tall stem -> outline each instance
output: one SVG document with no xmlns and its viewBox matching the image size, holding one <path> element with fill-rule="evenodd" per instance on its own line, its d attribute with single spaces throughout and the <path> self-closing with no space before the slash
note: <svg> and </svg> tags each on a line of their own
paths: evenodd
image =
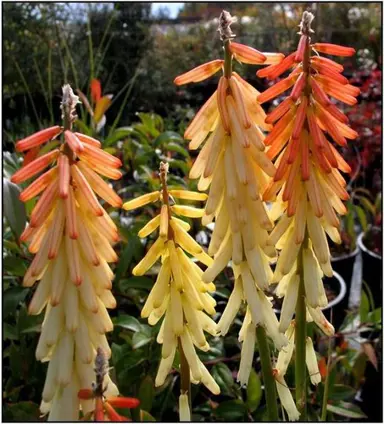
<svg viewBox="0 0 384 424">
<path fill-rule="evenodd" d="M 307 246 L 308 240 L 307 232 L 299 253 L 298 262 L 299 285 L 295 316 L 295 375 L 296 397 L 296 402 L 297 408 L 301 415 L 301 421 L 306 421 L 306 394 L 307 390 L 306 385 L 306 314 L 305 293 L 304 282 L 303 259 L 303 249 Z"/>
<path fill-rule="evenodd" d="M 225 60 L 224 61 L 224 75 L 226 78 L 230 78 L 232 73 L 232 54 L 230 50 L 230 40 L 226 40 L 224 43 Z"/>
<path fill-rule="evenodd" d="M 277 395 L 276 390 L 275 381 L 272 368 L 270 351 L 266 334 L 265 329 L 261 326 L 256 326 L 256 334 L 261 364 L 263 380 L 264 381 L 265 393 L 269 421 L 278 421 L 279 417 L 278 412 L 277 399 Z"/>
</svg>

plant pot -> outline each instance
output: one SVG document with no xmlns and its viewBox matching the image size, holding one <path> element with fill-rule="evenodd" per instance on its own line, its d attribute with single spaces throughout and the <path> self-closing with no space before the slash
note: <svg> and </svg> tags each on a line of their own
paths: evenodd
<svg viewBox="0 0 384 424">
<path fill-rule="evenodd" d="M 330 321 L 332 316 L 332 323 L 337 330 L 343 321 L 346 315 L 346 308 L 343 306 L 347 291 L 346 283 L 345 282 L 341 275 L 336 272 L 335 271 L 333 277 L 323 277 L 323 283 L 336 295 L 330 300 L 327 294 L 329 301 L 328 305 L 324 308 L 322 310 L 327 319 Z M 275 313 L 279 316 L 281 312 L 281 308 L 274 308 Z"/>
<path fill-rule="evenodd" d="M 382 256 L 372 251 L 367 247 L 365 243 L 364 238 L 368 233 L 363 233 L 358 236 L 357 243 L 362 255 L 362 259 L 363 263 L 362 268 L 362 278 L 368 286 L 372 294 L 373 299 L 375 303 L 375 307 L 379 307 L 382 306 Z M 374 226 L 370 231 L 380 231 L 382 230 Z"/>
<path fill-rule="evenodd" d="M 350 253 L 337 256 L 332 256 L 331 261 L 332 267 L 334 271 L 341 275 L 345 282 L 346 286 L 346 295 L 342 301 L 342 306 L 346 309 L 348 309 L 348 305 L 351 289 L 353 275 L 356 258 L 359 252 L 359 248 L 357 246 L 354 251 Z"/>
</svg>

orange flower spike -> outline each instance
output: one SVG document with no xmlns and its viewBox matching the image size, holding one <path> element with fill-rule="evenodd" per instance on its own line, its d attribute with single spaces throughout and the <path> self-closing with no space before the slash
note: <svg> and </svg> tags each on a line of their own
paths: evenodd
<svg viewBox="0 0 384 424">
<path fill-rule="evenodd" d="M 219 81 L 217 93 L 217 103 L 221 119 L 224 129 L 227 134 L 230 134 L 229 116 L 226 104 L 226 100 L 228 85 L 228 80 L 226 77 L 222 76 Z"/>
<path fill-rule="evenodd" d="M 17 152 L 22 152 L 33 148 L 39 146 L 55 137 L 62 132 L 62 128 L 59 126 L 52 126 L 54 127 L 47 128 L 33 134 L 17 142 L 15 148 Z"/>
<path fill-rule="evenodd" d="M 327 116 L 327 118 L 331 120 L 340 132 L 341 135 L 346 138 L 353 140 L 357 138 L 358 137 L 358 133 L 348 126 L 336 119 L 327 109 L 323 109 L 320 105 L 316 105 L 316 107 L 321 109 L 323 113 Z"/>
<path fill-rule="evenodd" d="M 84 157 L 86 160 L 95 162 L 98 165 L 110 167 L 114 168 L 118 168 L 122 166 L 121 160 L 114 156 L 102 150 L 88 144 L 84 144 L 84 152 L 79 153 L 79 157 L 82 158 Z"/>
<path fill-rule="evenodd" d="M 92 211 L 96 216 L 103 216 L 103 210 L 100 205 L 88 182 L 80 170 L 75 164 L 71 168 L 71 174 L 74 181 L 84 197 L 84 198 Z"/>
<path fill-rule="evenodd" d="M 230 46 L 230 50 L 235 57 L 241 62 L 248 64 L 261 64 L 265 62 L 267 58 L 264 54 L 253 48 L 236 42 L 231 42 L 229 46 Z"/>
<path fill-rule="evenodd" d="M 282 156 L 280 162 L 278 166 L 274 177 L 273 180 L 276 182 L 281 181 L 284 176 L 288 168 L 288 159 L 289 153 L 287 148 L 282 154 Z"/>
<path fill-rule="evenodd" d="M 83 143 L 84 143 L 94 146 L 92 147 L 96 147 L 100 148 L 101 147 L 101 143 L 97 140 L 89 136 L 76 132 L 75 131 L 75 136 Z"/>
<path fill-rule="evenodd" d="M 301 142 L 299 137 L 295 138 L 292 137 L 289 142 L 287 149 L 288 153 L 288 157 L 287 162 L 290 166 L 292 164 L 296 161 L 299 151 Z"/>
<path fill-rule="evenodd" d="M 294 104 L 294 103 L 291 97 L 288 97 L 278 105 L 273 111 L 268 114 L 265 120 L 266 123 L 271 124 L 275 122 L 283 116 Z"/>
<path fill-rule="evenodd" d="M 324 43 L 316 43 L 311 46 L 318 52 L 320 52 L 326 54 L 338 56 L 345 57 L 353 56 L 356 52 L 354 48 L 347 47 L 334 44 Z"/>
<path fill-rule="evenodd" d="M 294 183 L 300 166 L 300 162 L 301 161 L 297 160 L 290 166 L 288 178 L 286 182 L 282 198 L 283 201 L 288 201 L 292 196 L 294 189 Z"/>
<path fill-rule="evenodd" d="M 242 124 L 245 129 L 249 129 L 251 126 L 251 121 L 246 108 L 245 105 L 244 101 L 243 96 L 240 90 L 239 84 L 235 78 L 231 78 L 230 80 L 229 78 L 229 85 L 231 89 L 239 115 L 239 118 Z"/>
<path fill-rule="evenodd" d="M 96 397 L 94 415 L 94 420 L 97 422 L 101 422 L 105 421 L 104 409 L 104 405 L 103 401 L 101 397 Z"/>
<path fill-rule="evenodd" d="M 310 77 L 309 81 L 315 97 L 322 106 L 327 107 L 331 104 L 330 100 L 322 88 L 317 82 L 316 80 L 311 77 Z"/>
<path fill-rule="evenodd" d="M 139 406 L 140 404 L 140 400 L 136 398 L 126 397 L 108 397 L 108 403 L 114 407 L 119 408 L 135 408 Z"/>
<path fill-rule="evenodd" d="M 290 97 L 296 102 L 301 95 L 306 84 L 308 74 L 306 73 L 301 73 L 296 81 L 296 82 L 291 92 Z"/>
<path fill-rule="evenodd" d="M 72 151 L 76 153 L 79 153 L 84 151 L 84 147 L 80 140 L 76 137 L 76 135 L 69 130 L 67 130 L 64 132 L 65 138 L 65 140 L 69 146 Z"/>
<path fill-rule="evenodd" d="M 71 239 L 77 239 L 78 237 L 77 223 L 76 214 L 76 209 L 74 196 L 72 187 L 70 187 L 69 190 L 67 199 L 65 199 L 66 224 L 67 226 L 68 234 Z"/>
<path fill-rule="evenodd" d="M 24 230 L 20 236 L 19 238 L 20 242 L 25 242 L 32 238 L 36 233 L 37 231 L 37 229 L 28 225 Z"/>
<path fill-rule="evenodd" d="M 292 132 L 292 138 L 294 139 L 298 139 L 300 135 L 306 117 L 306 113 L 308 105 L 308 97 L 304 96 L 301 98 L 301 102 L 297 109 L 297 111 L 295 121 Z M 289 163 L 293 163 L 290 160 Z"/>
<path fill-rule="evenodd" d="M 22 202 L 25 202 L 36 196 L 44 190 L 57 176 L 57 166 L 48 171 L 43 174 L 20 193 L 19 198 Z"/>
<path fill-rule="evenodd" d="M 261 69 L 256 72 L 256 75 L 261 78 L 267 77 L 267 78 L 271 79 L 275 79 L 294 65 L 295 61 L 296 52 L 295 52 L 284 58 L 281 62 L 275 65 L 271 65 L 265 68 Z"/>
<path fill-rule="evenodd" d="M 69 160 L 67 156 L 63 154 L 61 155 L 60 155 L 58 159 L 59 181 L 59 195 L 62 199 L 66 199 L 68 196 L 69 187 L 70 179 L 70 169 Z"/>
<path fill-rule="evenodd" d="M 291 120 L 287 126 L 273 141 L 271 146 L 266 153 L 268 158 L 272 160 L 276 157 L 285 146 L 289 140 L 292 130 L 294 122 L 294 121 Z"/>
<path fill-rule="evenodd" d="M 340 73 L 344 71 L 344 67 L 340 64 L 328 58 L 323 57 L 319 56 L 312 56 L 311 59 L 311 63 L 319 63 L 324 66 L 326 66 L 330 69 L 334 70 L 336 72 Z"/>
<path fill-rule="evenodd" d="M 52 208 L 57 195 L 58 182 L 56 178 L 45 190 L 41 197 L 40 197 L 33 210 L 31 214 L 30 221 L 30 227 L 37 227 L 41 225 L 49 214 Z"/>
<path fill-rule="evenodd" d="M 182 85 L 193 82 L 197 83 L 206 79 L 213 75 L 221 69 L 225 61 L 217 59 L 206 63 L 199 66 L 179 76 L 174 79 L 174 83 L 177 85 Z"/>
<path fill-rule="evenodd" d="M 274 85 L 270 87 L 265 91 L 257 97 L 257 101 L 261 104 L 266 102 L 276 97 L 287 90 L 294 85 L 299 76 L 295 75 L 291 75 L 291 76 L 284 79 L 280 81 Z"/>
<path fill-rule="evenodd" d="M 294 59 L 296 63 L 297 62 L 302 62 L 304 58 L 304 54 L 306 49 L 308 38 L 308 36 L 306 35 L 301 35 L 299 42 L 297 51 Z"/>
<path fill-rule="evenodd" d="M 26 166 L 20 169 L 11 177 L 11 181 L 16 184 L 19 184 L 31 178 L 40 172 L 53 162 L 57 158 L 60 150 L 56 149 L 44 155 L 39 157 L 30 163 Z"/>
</svg>

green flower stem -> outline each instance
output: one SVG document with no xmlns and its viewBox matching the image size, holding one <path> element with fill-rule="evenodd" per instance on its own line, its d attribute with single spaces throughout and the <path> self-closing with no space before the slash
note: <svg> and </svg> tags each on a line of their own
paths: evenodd
<svg viewBox="0 0 384 424">
<path fill-rule="evenodd" d="M 224 43 L 224 50 L 225 54 L 224 61 L 224 75 L 226 78 L 230 78 L 232 73 L 232 54 L 230 50 L 230 40 L 226 40 Z"/>
<path fill-rule="evenodd" d="M 297 408 L 301 415 L 301 421 L 306 421 L 306 394 L 307 390 L 306 383 L 306 316 L 305 293 L 304 282 L 303 259 L 303 249 L 308 245 L 308 235 L 306 234 L 298 256 L 298 273 L 300 278 L 299 285 L 298 296 L 296 305 L 295 322 L 295 375 L 296 397 L 296 402 Z"/>
<path fill-rule="evenodd" d="M 324 389 L 322 405 L 321 420 L 322 421 L 326 421 L 327 415 L 328 393 L 329 395 L 329 384 L 331 368 L 331 348 L 332 344 L 330 336 L 328 339 L 327 369 L 326 380 L 325 378 Z"/>
<path fill-rule="evenodd" d="M 269 349 L 268 342 L 265 330 L 262 326 L 256 326 L 256 334 L 259 351 L 260 356 L 263 380 L 264 381 L 265 393 L 269 421 L 278 421 L 279 419 L 276 388 L 275 381 L 272 368 L 270 351 Z"/>
</svg>

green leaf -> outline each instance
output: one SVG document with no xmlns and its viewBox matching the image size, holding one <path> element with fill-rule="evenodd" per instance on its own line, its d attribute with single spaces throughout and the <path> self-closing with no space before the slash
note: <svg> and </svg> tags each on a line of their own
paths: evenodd
<svg viewBox="0 0 384 424">
<path fill-rule="evenodd" d="M 3 338 L 6 340 L 18 340 L 18 333 L 16 327 L 13 326 L 7 323 L 4 323 L 3 330 L 4 330 L 3 334 Z"/>
<path fill-rule="evenodd" d="M 382 309 L 383 308 L 379 307 L 370 312 L 369 311 L 368 318 L 369 322 L 371 322 L 374 324 L 381 324 Z"/>
<path fill-rule="evenodd" d="M 147 277 L 141 276 L 137 277 L 137 276 L 126 279 L 123 279 L 119 281 L 119 285 L 121 292 L 125 293 L 128 289 L 139 289 L 150 290 L 154 284 L 152 279 Z"/>
<path fill-rule="evenodd" d="M 187 150 L 180 145 L 174 142 L 169 142 L 171 143 L 167 143 L 164 147 L 165 149 L 170 151 L 174 151 L 181 154 L 183 156 L 188 158 L 189 156 L 189 154 Z"/>
<path fill-rule="evenodd" d="M 139 388 L 138 393 L 138 397 L 140 400 L 140 408 L 143 410 L 147 411 L 151 411 L 154 397 L 155 390 L 154 389 L 154 382 L 151 376 L 147 375 L 142 381 Z"/>
<path fill-rule="evenodd" d="M 225 363 L 218 363 L 213 366 L 211 372 L 213 377 L 217 383 L 220 387 L 222 393 L 233 397 L 231 390 L 234 384 L 234 382 L 231 371 Z"/>
<path fill-rule="evenodd" d="M 361 297 L 359 310 L 360 318 L 360 322 L 363 323 L 367 322 L 368 315 L 370 307 L 369 306 L 369 302 L 367 294 L 366 295 L 365 291 L 362 291 Z"/>
<path fill-rule="evenodd" d="M 7 316 L 11 313 L 16 311 L 16 309 L 20 302 L 24 301 L 25 298 L 28 292 L 28 288 L 18 287 L 20 286 L 14 286 L 5 291 L 3 295 L 3 317 Z"/>
<path fill-rule="evenodd" d="M 363 206 L 365 210 L 370 212 L 373 215 L 371 216 L 375 216 L 376 212 L 375 206 L 374 205 L 368 198 L 360 196 L 358 196 L 358 199 Z"/>
<path fill-rule="evenodd" d="M 163 144 L 173 142 L 183 142 L 183 138 L 177 133 L 172 131 L 166 131 L 161 134 L 155 139 L 153 143 L 155 147 L 161 147 Z"/>
<path fill-rule="evenodd" d="M 19 196 L 21 192 L 20 188 L 15 184 L 8 180 L 3 177 L 3 200 L 4 214 L 12 230 L 18 238 L 19 238 L 25 227 L 26 223 L 26 216 L 25 205 L 19 200 Z"/>
<path fill-rule="evenodd" d="M 340 402 L 340 403 L 336 405 L 332 405 L 328 404 L 327 406 L 327 410 L 341 416 L 349 418 L 353 418 L 357 419 L 362 418 L 368 418 L 358 406 L 351 403 L 344 402 Z"/>
<path fill-rule="evenodd" d="M 81 133 L 85 134 L 86 135 L 90 136 L 92 132 L 91 128 L 86 125 L 82 120 L 79 119 L 75 121 L 75 125 L 77 126 Z"/>
<path fill-rule="evenodd" d="M 9 273 L 14 275 L 23 277 L 26 273 L 27 267 L 24 261 L 21 259 L 17 257 L 13 256 L 8 256 L 10 257 L 5 257 L 3 260 L 4 270 Z"/>
<path fill-rule="evenodd" d="M 368 226 L 366 214 L 361 206 L 355 205 L 355 210 L 359 220 L 361 227 L 364 233 L 366 231 Z"/>
<path fill-rule="evenodd" d="M 347 400 L 351 399 L 355 396 L 356 392 L 356 390 L 352 387 L 346 385 L 340 384 L 334 384 L 332 388 L 332 390 L 329 396 L 329 399 L 336 401 Z"/>
<path fill-rule="evenodd" d="M 245 403 L 241 400 L 238 399 L 234 400 L 230 400 L 221 402 L 214 412 L 215 415 L 225 421 L 242 421 L 246 412 L 246 408 L 247 410 Z"/>
<path fill-rule="evenodd" d="M 105 146 L 109 146 L 125 138 L 130 135 L 131 135 L 134 130 L 132 127 L 122 127 L 118 128 L 109 136 L 108 137 L 103 144 Z"/>
<path fill-rule="evenodd" d="M 142 325 L 135 317 L 127 315 L 119 315 L 119 316 L 115 318 L 112 320 L 115 326 L 124 328 L 130 330 L 134 332 L 138 332 L 142 330 Z"/>
<path fill-rule="evenodd" d="M 136 350 L 146 345 L 151 342 L 152 338 L 152 337 L 145 333 L 141 331 L 141 332 L 135 332 L 132 338 L 132 349 Z"/>
<path fill-rule="evenodd" d="M 247 399 L 246 404 L 251 413 L 255 411 L 258 407 L 260 403 L 262 395 L 262 391 L 260 378 L 258 374 L 252 368 L 250 375 L 247 388 Z"/>
</svg>

